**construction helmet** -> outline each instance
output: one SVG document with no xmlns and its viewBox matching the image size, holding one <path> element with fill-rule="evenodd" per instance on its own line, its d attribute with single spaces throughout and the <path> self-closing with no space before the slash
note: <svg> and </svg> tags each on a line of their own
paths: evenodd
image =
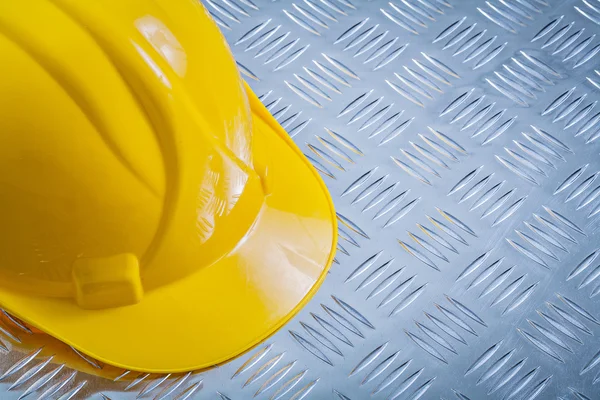
<svg viewBox="0 0 600 400">
<path fill-rule="evenodd" d="M 0 307 L 88 355 L 114 366 L 149 372 L 177 372 L 214 366 L 246 351 L 276 331 L 306 304 L 324 279 L 336 246 L 336 219 L 331 198 L 319 176 L 282 129 L 242 80 L 222 35 L 198 0 L 30 0 L 5 0 L 0 3 L 0 227 Z"/>
</svg>

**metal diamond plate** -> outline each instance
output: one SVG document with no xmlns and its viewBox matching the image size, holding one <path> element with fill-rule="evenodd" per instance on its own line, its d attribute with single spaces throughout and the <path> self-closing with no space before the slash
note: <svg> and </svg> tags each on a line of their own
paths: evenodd
<svg viewBox="0 0 600 400">
<path fill-rule="evenodd" d="M 0 398 L 19 398 L 277 399 L 600 399 L 600 171 L 600 70 L 596 69 L 600 58 L 600 1 L 596 0 L 372 0 L 308 0 L 286 1 L 252 0 L 205 0 L 206 6 L 224 32 L 242 74 L 319 171 L 332 192 L 338 210 L 340 242 L 336 259 L 326 282 L 310 304 L 272 338 L 236 360 L 206 372 L 160 376 L 113 369 L 86 358 L 5 315 L 0 319 Z M 169 346 L 168 338 L 155 346 Z"/>
</svg>

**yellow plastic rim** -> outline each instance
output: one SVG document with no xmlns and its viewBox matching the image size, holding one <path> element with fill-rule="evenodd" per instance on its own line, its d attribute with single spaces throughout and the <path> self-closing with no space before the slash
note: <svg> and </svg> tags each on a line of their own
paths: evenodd
<svg viewBox="0 0 600 400">
<path fill-rule="evenodd" d="M 257 222 L 244 242 L 231 253 L 212 266 L 202 269 L 194 275 L 147 293 L 141 303 L 131 306 L 101 310 L 83 310 L 70 300 L 26 296 L 0 287 L 3 308 L 26 322 L 102 362 L 127 369 L 147 372 L 170 373 L 202 369 L 223 363 L 259 344 L 288 322 L 314 295 L 325 278 L 334 256 L 337 240 L 337 224 L 333 203 L 320 176 L 252 92 L 248 88 L 255 128 L 254 134 L 257 162 L 264 163 L 269 172 L 269 194 Z"/>
</svg>

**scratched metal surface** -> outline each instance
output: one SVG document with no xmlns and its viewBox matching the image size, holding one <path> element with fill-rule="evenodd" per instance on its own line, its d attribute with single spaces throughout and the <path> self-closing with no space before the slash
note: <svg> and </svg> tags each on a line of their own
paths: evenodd
<svg viewBox="0 0 600 400">
<path fill-rule="evenodd" d="M 28 333 L 6 317 L 0 325 L 0 398 L 62 398 L 335 399 L 600 399 L 600 245 L 598 232 L 600 207 L 600 105 L 599 50 L 600 0 L 402 0 L 365 2 L 357 0 L 300 0 L 293 2 L 253 0 L 206 0 L 206 5 L 222 28 L 246 79 L 320 172 L 333 194 L 339 215 L 341 239 L 336 261 L 321 291 L 298 316 L 268 341 L 234 361 L 208 372 L 168 376 L 128 373 L 77 358 L 71 350 L 56 343 L 46 344 L 42 335 Z M 156 346 L 169 346 L 169 337 Z"/>
</svg>

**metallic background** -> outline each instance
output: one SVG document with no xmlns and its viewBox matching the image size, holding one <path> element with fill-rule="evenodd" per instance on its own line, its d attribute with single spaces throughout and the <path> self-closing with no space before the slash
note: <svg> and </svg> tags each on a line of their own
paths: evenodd
<svg viewBox="0 0 600 400">
<path fill-rule="evenodd" d="M 79 371 L 72 369 L 56 343 L 40 347 L 41 335 L 28 333 L 6 317 L 0 325 L 0 399 L 27 398 L 270 399 L 600 399 L 600 246 L 598 231 L 600 216 L 600 99 L 599 38 L 600 0 L 397 0 L 389 1 L 331 0 L 205 0 L 206 5 L 223 30 L 245 78 L 322 174 L 333 195 L 338 211 L 341 238 L 336 260 L 323 287 L 310 304 L 280 332 L 246 355 L 208 372 L 166 376 L 126 373 L 80 359 Z M 167 336 L 155 346 L 169 346 Z"/>
</svg>

